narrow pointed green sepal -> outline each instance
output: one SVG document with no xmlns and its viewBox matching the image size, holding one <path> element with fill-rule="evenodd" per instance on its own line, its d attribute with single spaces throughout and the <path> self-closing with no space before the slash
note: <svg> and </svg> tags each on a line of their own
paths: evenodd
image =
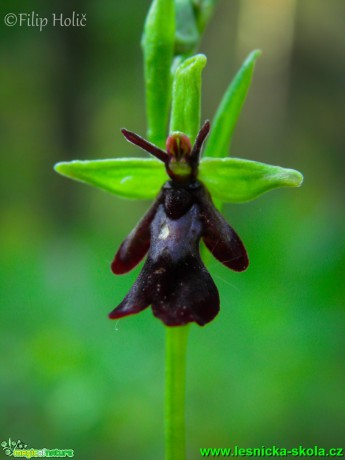
<svg viewBox="0 0 345 460">
<path fill-rule="evenodd" d="M 232 202 L 234 203 L 252 200 L 264 193 L 275 188 L 286 187 L 299 187 L 303 181 L 303 175 L 299 172 L 295 170 L 253 161 L 234 158 L 215 159 L 208 158 L 204 158 L 201 163 L 199 169 L 199 178 L 207 187 L 215 199 L 219 199 L 223 202 Z"/>
<path fill-rule="evenodd" d="M 204 157 L 224 157 L 228 156 L 233 132 L 248 92 L 252 78 L 255 63 L 257 59 L 261 54 L 261 50 L 255 50 L 250 53 L 242 65 L 242 66 L 230 84 L 222 99 L 211 124 L 212 128 L 204 152 Z"/>
<path fill-rule="evenodd" d="M 167 180 L 167 176 L 164 167 L 161 162 L 153 159 L 127 158 L 87 161 L 74 161 L 57 163 L 54 168 L 60 174 L 75 180 L 80 181 L 125 198 L 142 199 L 152 199 L 156 197 L 163 183 Z"/>
</svg>

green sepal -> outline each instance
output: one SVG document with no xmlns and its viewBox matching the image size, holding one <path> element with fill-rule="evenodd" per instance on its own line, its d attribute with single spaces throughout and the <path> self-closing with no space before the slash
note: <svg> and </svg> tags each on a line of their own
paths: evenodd
<svg viewBox="0 0 345 460">
<path fill-rule="evenodd" d="M 228 156 L 232 135 L 238 119 L 251 83 L 254 67 L 256 60 L 261 54 L 261 50 L 255 50 L 250 53 L 242 65 L 242 66 L 230 84 L 222 99 L 211 124 L 211 131 L 204 150 L 204 156 L 211 157 L 224 157 Z"/>
<path fill-rule="evenodd" d="M 171 96 L 171 87 L 172 83 L 171 66 L 174 54 L 175 40 L 175 5 L 174 0 L 154 0 L 150 8 L 146 19 L 142 41 L 142 47 L 144 55 L 145 88 L 146 92 L 146 109 L 148 128 L 148 139 L 160 147 L 164 146 L 168 124 Z"/>
<path fill-rule="evenodd" d="M 162 185 L 168 178 L 163 165 L 160 161 L 153 159 L 129 158 L 121 158 L 105 160 L 61 162 L 54 166 L 55 171 L 65 176 L 78 181 L 83 182 L 125 198 L 138 199 L 153 199 L 158 193 Z"/>
<path fill-rule="evenodd" d="M 296 170 L 271 165 L 259 162 L 235 158 L 204 158 L 201 162 L 199 168 L 199 178 L 206 186 L 214 199 L 218 199 L 224 203 L 228 202 L 237 203 L 252 200 L 256 198 L 265 192 L 276 188 L 285 187 L 299 187 L 303 181 L 303 175 Z"/>
<path fill-rule="evenodd" d="M 200 126 L 201 98 L 201 73 L 206 64 L 207 60 L 206 56 L 202 54 L 198 54 L 185 60 L 177 67 L 174 78 L 173 87 L 172 109 L 170 125 L 170 132 L 179 131 L 185 133 L 193 143 L 199 130 Z"/>
<path fill-rule="evenodd" d="M 218 159 L 205 158 L 201 161 L 199 169 L 199 178 L 206 186 L 215 200 L 237 203 L 254 199 L 266 191 L 281 187 L 299 187 L 303 180 L 302 174 L 295 170 L 253 161 L 234 158 Z M 140 199 L 155 199 L 162 185 L 169 179 L 161 162 L 154 159 L 125 158 L 105 160 L 61 162 L 55 165 L 55 170 L 59 173 L 72 179 L 92 185 L 125 198 Z"/>
</svg>

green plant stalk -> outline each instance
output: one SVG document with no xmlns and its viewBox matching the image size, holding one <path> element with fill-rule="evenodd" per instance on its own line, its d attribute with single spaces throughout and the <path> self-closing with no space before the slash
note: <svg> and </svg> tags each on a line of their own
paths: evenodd
<svg viewBox="0 0 345 460">
<path fill-rule="evenodd" d="M 144 57 L 144 65 L 146 100 L 146 111 L 148 127 L 148 136 L 149 140 L 160 147 L 164 147 L 169 114 L 172 82 L 171 67 L 174 53 L 175 39 L 175 5 L 174 0 L 154 0 L 151 6 L 146 19 L 142 41 L 142 46 Z"/>
<path fill-rule="evenodd" d="M 186 354 L 189 325 L 185 326 L 173 327 L 166 327 L 166 383 L 165 406 L 165 426 L 166 460 L 185 460 L 186 456 L 185 423 L 185 402 L 186 368 Z"/>
</svg>

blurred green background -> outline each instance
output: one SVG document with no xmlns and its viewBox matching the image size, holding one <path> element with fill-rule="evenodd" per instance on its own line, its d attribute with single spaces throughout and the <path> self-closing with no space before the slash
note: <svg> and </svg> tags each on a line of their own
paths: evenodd
<svg viewBox="0 0 345 460">
<path fill-rule="evenodd" d="M 122 299 L 139 271 L 115 278 L 108 266 L 118 246 L 150 203 L 123 200 L 58 176 L 53 170 L 54 162 L 73 159 L 96 159 L 140 154 L 120 136 L 122 126 L 142 134 L 146 133 L 141 53 L 139 43 L 149 0 L 111 1 L 15 1 L 1 6 L 0 52 L 2 222 L 1 227 L 1 300 L 0 441 L 19 438 L 34 448 L 74 448 L 76 459 L 161 459 L 163 454 L 164 328 L 149 310 L 116 323 L 108 320 L 107 315 Z M 203 84 L 203 119 L 212 117 L 225 88 L 247 53 L 256 47 L 263 50 L 231 150 L 235 156 L 296 168 L 306 175 L 302 189 L 274 191 L 249 204 L 226 206 L 224 214 L 245 241 L 252 264 L 246 273 L 235 274 L 212 259 L 210 269 L 220 289 L 222 311 L 216 320 L 205 328 L 191 327 L 188 358 L 187 427 L 189 459 L 200 458 L 199 447 L 240 445 L 244 447 L 305 445 L 326 447 L 343 446 L 345 414 L 344 317 L 345 220 L 344 211 L 345 3 L 341 0 L 221 0 L 200 47 L 209 56 Z M 25 12 L 51 18 L 53 12 L 68 16 L 72 10 L 88 15 L 85 28 L 46 27 L 41 33 L 37 27 L 4 26 L 4 14 Z"/>
</svg>

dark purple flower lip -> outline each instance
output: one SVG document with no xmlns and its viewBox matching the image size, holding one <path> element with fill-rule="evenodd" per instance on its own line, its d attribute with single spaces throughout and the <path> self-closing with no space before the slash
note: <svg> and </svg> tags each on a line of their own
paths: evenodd
<svg viewBox="0 0 345 460">
<path fill-rule="evenodd" d="M 171 178 L 162 188 L 158 196 L 147 212 L 121 245 L 115 257 L 111 267 L 114 274 L 124 274 L 134 267 L 148 254 L 145 263 L 136 281 L 124 299 L 108 316 L 112 319 L 120 318 L 140 312 L 151 305 L 153 314 L 168 326 L 178 326 L 193 322 L 203 326 L 211 321 L 219 311 L 219 296 L 217 288 L 201 259 L 199 251 L 199 245 L 201 238 L 214 257 L 228 267 L 236 271 L 244 271 L 248 265 L 248 257 L 243 244 L 238 236 L 215 207 L 209 193 L 203 184 L 197 180 L 197 172 L 202 145 L 209 131 L 210 125 L 207 121 L 200 131 L 192 149 L 189 139 L 183 133 L 175 133 L 167 139 L 167 153 L 160 149 L 139 136 L 126 130 L 121 130 L 126 138 L 163 161 Z M 189 168 L 187 174 L 181 167 L 181 163 Z"/>
</svg>

